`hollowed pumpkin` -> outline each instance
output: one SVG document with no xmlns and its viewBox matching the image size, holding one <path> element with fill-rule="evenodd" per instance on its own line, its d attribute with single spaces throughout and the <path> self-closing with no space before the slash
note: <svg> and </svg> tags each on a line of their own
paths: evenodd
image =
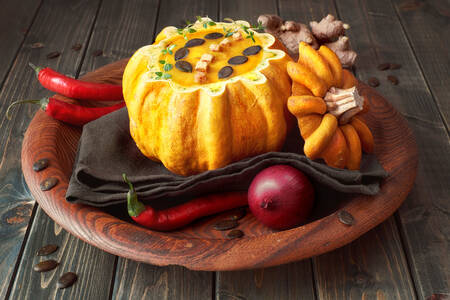
<svg viewBox="0 0 450 300">
<path fill-rule="evenodd" d="M 204 18 L 192 25 L 193 33 L 181 32 L 174 27 L 167 27 L 159 34 L 154 44 L 143 47 L 134 54 L 126 67 L 123 77 L 123 92 L 129 115 L 131 136 L 142 153 L 151 159 L 162 162 L 166 168 L 175 173 L 186 176 L 221 167 L 244 158 L 267 152 L 280 150 L 284 143 L 287 131 L 287 115 L 286 102 L 291 93 L 291 81 L 286 71 L 286 65 L 291 59 L 285 52 L 274 48 L 276 44 L 275 38 L 269 34 L 255 32 L 250 29 L 244 29 L 251 26 L 245 21 L 209 24 L 210 19 Z M 179 68 L 175 66 L 175 53 L 193 38 L 204 39 L 202 44 L 188 48 L 189 54 L 181 59 L 192 66 L 192 73 L 187 71 L 186 63 Z M 202 83 L 196 82 L 194 67 L 205 53 L 214 54 L 214 59 L 209 65 Z M 254 54 L 248 54 L 246 62 L 236 65 L 230 64 L 229 59 L 236 56 L 245 56 L 242 51 L 252 46 L 261 46 L 260 52 Z M 222 42 L 226 38 L 232 42 L 218 52 L 211 51 L 211 44 Z M 219 78 L 220 69 L 227 66 L 233 67 L 233 73 L 225 78 Z M 235 41 L 232 36 L 225 37 L 227 32 L 239 32 L 243 38 Z M 225 36 L 209 40 L 204 37 L 211 33 L 219 33 Z M 252 32 L 254 40 L 247 38 L 248 32 Z M 238 63 L 246 59 L 237 59 Z"/>
</svg>

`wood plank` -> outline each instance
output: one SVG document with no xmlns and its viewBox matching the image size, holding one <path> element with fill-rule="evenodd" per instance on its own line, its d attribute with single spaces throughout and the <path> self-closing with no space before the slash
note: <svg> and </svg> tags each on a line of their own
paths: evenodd
<svg viewBox="0 0 450 300">
<path fill-rule="evenodd" d="M 217 1 L 186 1 L 180 8 L 178 1 L 160 1 L 158 23 L 155 16 L 158 12 L 158 0 L 150 1 L 136 0 L 124 2 L 119 0 L 104 2 L 100 11 L 88 50 L 85 63 L 82 68 L 82 74 L 107 63 L 130 56 L 139 48 L 153 42 L 154 34 L 160 31 L 164 26 L 175 25 L 179 26 L 182 20 L 195 20 L 195 15 L 208 15 L 215 17 L 217 13 Z M 115 283 L 113 289 L 113 299 L 134 299 L 147 297 L 157 299 L 207 299 L 212 297 L 213 281 L 213 272 L 194 272 L 181 267 L 159 267 L 136 262 L 119 257 L 115 277 Z M 103 56 L 95 57 L 89 54 L 98 49 L 103 50 Z M 172 12 L 177 6 L 177 13 Z"/>
<path fill-rule="evenodd" d="M 19 99 L 35 99 L 45 95 L 52 95 L 40 86 L 28 64 L 31 60 L 34 64 L 50 66 L 65 73 L 74 75 L 82 58 L 82 52 L 75 52 L 71 50 L 72 43 L 77 42 L 85 43 L 93 23 L 99 2 L 86 0 L 73 2 L 69 5 L 56 0 L 50 0 L 42 5 L 18 55 L 0 94 L 0 115 L 4 116 L 7 106 L 13 101 Z M 0 229 L 1 236 L 0 251 L 3 255 L 0 259 L 0 298 L 4 298 L 8 292 L 16 263 L 21 254 L 20 251 L 30 218 L 31 212 L 34 202 L 23 179 L 20 161 L 20 150 L 24 133 L 37 107 L 24 105 L 13 110 L 11 122 L 4 118 L 0 119 L 0 155 L 1 159 L 0 168 L 0 210 L 2 214 Z M 63 55 L 52 60 L 46 59 L 46 54 L 56 50 L 61 51 Z M 29 45 L 37 41 L 44 43 L 46 48 L 32 49 Z M 83 24 L 74 27 L 73 24 Z M 39 235 L 34 238 L 38 239 Z"/>
<path fill-rule="evenodd" d="M 360 77 L 365 81 L 372 76 L 377 76 L 382 84 L 378 89 L 407 119 L 416 137 L 419 151 L 419 164 L 416 185 L 398 212 L 401 234 L 403 238 L 417 293 L 418 299 L 424 299 L 435 293 L 449 293 L 450 263 L 448 253 L 448 236 L 450 236 L 448 220 L 450 185 L 450 156 L 449 138 L 435 102 L 426 84 L 422 73 L 391 3 L 386 0 L 361 2 L 354 0 L 341 0 L 337 2 L 339 11 L 343 19 L 351 23 L 352 27 L 348 34 L 353 46 L 359 54 L 356 69 Z M 384 62 L 398 63 L 402 65 L 401 69 L 386 73 L 376 69 L 377 64 Z M 390 73 L 398 77 L 400 82 L 398 86 L 391 85 L 384 77 Z"/>
<path fill-rule="evenodd" d="M 309 259 L 300 262 L 268 268 L 244 271 L 218 272 L 216 278 L 216 299 L 284 299 L 315 299 L 313 278 L 311 268 L 311 260 Z"/>
<path fill-rule="evenodd" d="M 102 66 L 124 58 L 130 57 L 136 50 L 145 45 L 152 43 L 156 22 L 156 17 L 158 10 L 158 0 L 147 1 L 141 0 L 135 0 L 131 1 L 109 1 L 102 4 L 89 44 L 86 56 L 82 66 L 80 75 L 96 69 Z M 93 52 L 100 50 L 104 53 L 99 56 L 93 56 Z"/>
<path fill-rule="evenodd" d="M 2 30 L 2 41 L 0 44 L 0 57 L 2 58 L 0 61 L 0 88 L 17 54 L 17 52 L 22 44 L 28 31 L 41 4 L 41 1 L 29 0 L 21 1 L 1 0 L 0 5 L 1 9 L 0 14 L 0 28 L 8 30 Z M 28 47 L 32 47 L 29 43 Z"/>
<path fill-rule="evenodd" d="M 216 299 L 315 299 L 314 290 L 313 277 L 310 259 L 295 263 L 293 263 L 276 267 L 245 271 L 221 272 L 216 272 Z M 243 19 L 255 24 L 259 15 L 264 14 L 278 14 L 277 4 L 276 1 L 265 0 L 263 1 L 221 1 L 220 14 L 220 19 L 229 17 L 236 20 Z"/>
<path fill-rule="evenodd" d="M 316 283 L 319 299 L 416 299 L 413 285 L 408 274 L 406 258 L 399 254 L 403 251 L 399 242 L 400 238 L 395 223 L 395 219 L 392 217 L 382 224 L 352 243 L 340 249 L 318 257 L 314 261 L 314 269 L 316 276 Z"/>
<path fill-rule="evenodd" d="M 115 257 L 80 240 L 68 233 L 47 216 L 43 210 L 39 209 L 32 226 L 28 242 L 27 242 L 14 284 L 9 299 L 108 299 L 113 278 Z M 56 285 L 60 276 L 69 271 L 78 274 L 77 282 L 72 287 L 64 289 L 58 289 Z M 33 271 L 33 266 L 37 263 L 49 259 L 53 259 L 60 263 L 56 269 L 45 273 L 40 273 Z M 49 244 L 55 244 L 59 246 L 59 250 L 50 255 L 43 257 L 36 256 L 38 249 Z"/>
<path fill-rule="evenodd" d="M 179 266 L 159 267 L 124 259 L 120 259 L 118 264 L 113 295 L 112 299 L 212 299 L 213 291 L 211 272 L 191 271 L 185 268 Z"/>
<path fill-rule="evenodd" d="M 409 276 L 408 266 L 404 254 L 400 238 L 392 217 L 375 229 L 367 233 L 363 237 L 349 245 L 330 253 L 313 258 L 317 295 L 319 299 L 352 299 L 363 298 L 365 295 L 397 299 L 414 299 L 414 288 Z M 283 18 L 298 21 L 307 24 L 313 20 L 318 20 L 330 13 L 337 16 L 334 1 L 307 1 L 295 2 L 280 0 L 280 14 Z M 353 19 L 346 15 L 343 19 L 354 28 Z M 352 45 L 360 42 L 357 36 L 351 38 Z M 356 254 L 349 257 L 349 253 Z M 379 253 L 388 253 L 383 256 Z"/>
<path fill-rule="evenodd" d="M 449 20 L 450 14 L 450 3 L 446 1 L 432 0 L 434 1 L 415 1 L 393 0 L 393 3 L 402 24 L 402 27 L 405 32 L 412 47 L 416 58 L 425 77 L 425 80 L 435 99 L 438 107 L 442 115 L 448 131 L 450 119 L 450 104 L 448 97 L 450 82 L 450 57 L 449 53 L 450 45 L 450 24 Z"/>
</svg>

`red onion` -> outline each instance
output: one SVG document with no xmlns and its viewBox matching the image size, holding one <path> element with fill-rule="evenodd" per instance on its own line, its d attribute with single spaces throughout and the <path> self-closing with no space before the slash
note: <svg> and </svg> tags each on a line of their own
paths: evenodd
<svg viewBox="0 0 450 300">
<path fill-rule="evenodd" d="M 302 172 L 288 165 L 275 165 L 262 170 L 253 180 L 248 191 L 248 200 L 250 209 L 257 219 L 267 226 L 274 229 L 288 229 L 305 222 L 312 209 L 314 201 L 314 190 L 312 184 Z"/>
</svg>

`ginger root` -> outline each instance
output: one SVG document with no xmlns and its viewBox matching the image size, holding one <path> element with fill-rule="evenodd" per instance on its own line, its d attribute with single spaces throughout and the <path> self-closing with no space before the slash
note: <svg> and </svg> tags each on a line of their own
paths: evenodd
<svg viewBox="0 0 450 300">
<path fill-rule="evenodd" d="M 346 29 L 350 28 L 348 24 L 344 24 L 341 20 L 336 20 L 334 16 L 329 14 L 319 22 L 314 21 L 310 22 L 310 26 L 313 33 L 316 39 L 323 43 L 333 41 L 344 35 Z"/>
<path fill-rule="evenodd" d="M 311 31 L 306 25 L 299 22 L 291 21 L 285 21 L 278 16 L 274 15 L 263 15 L 259 16 L 258 20 L 265 28 L 265 32 L 269 33 L 273 35 L 282 42 L 287 49 L 289 54 L 295 61 L 298 59 L 299 43 L 304 42 L 310 45 L 312 48 L 317 50 L 321 45 L 325 45 L 335 52 L 343 67 L 350 67 L 354 64 L 357 54 L 351 50 L 348 39 L 345 35 L 345 30 L 349 28 L 349 25 L 344 23 L 333 16 L 329 14 L 319 22 L 314 21 L 310 22 Z"/>
<path fill-rule="evenodd" d="M 315 49 L 317 49 L 319 45 L 311 32 L 307 26 L 307 25 L 299 23 L 292 21 L 283 21 L 279 16 L 275 15 L 259 15 L 258 22 L 262 24 L 265 28 L 265 32 L 269 33 L 273 35 L 283 43 L 288 50 L 290 56 L 297 59 L 298 55 L 298 44 L 302 41 L 310 45 Z"/>
<path fill-rule="evenodd" d="M 324 44 L 333 51 L 339 58 L 343 67 L 349 67 L 353 66 L 357 56 L 356 52 L 350 49 L 349 41 L 348 37 L 344 36 L 340 36 L 337 41 L 329 43 Z"/>
</svg>

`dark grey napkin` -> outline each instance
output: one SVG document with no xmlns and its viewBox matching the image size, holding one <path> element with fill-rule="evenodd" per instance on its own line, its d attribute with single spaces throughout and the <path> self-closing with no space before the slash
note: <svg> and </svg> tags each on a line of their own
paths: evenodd
<svg viewBox="0 0 450 300">
<path fill-rule="evenodd" d="M 287 139 L 282 152 L 270 152 L 233 163 L 222 168 L 187 177 L 174 174 L 169 171 L 160 163 L 155 162 L 143 156 L 136 146 L 129 133 L 129 121 L 127 111 L 123 108 L 88 124 L 84 126 L 82 135 L 78 147 L 78 151 L 66 196 L 67 201 L 95 206 L 107 206 L 126 202 L 127 185 L 122 181 L 122 173 L 126 173 L 134 185 L 139 197 L 149 203 L 164 202 L 175 197 L 187 198 L 210 193 L 247 189 L 255 175 L 263 169 L 271 165 L 282 164 L 290 165 L 302 171 L 312 179 L 316 186 L 322 185 L 340 192 L 373 195 L 379 191 L 379 182 L 388 175 L 373 155 L 364 155 L 360 172 L 336 169 L 319 162 L 312 161 L 303 155 L 301 139 L 296 128 Z"/>
</svg>

